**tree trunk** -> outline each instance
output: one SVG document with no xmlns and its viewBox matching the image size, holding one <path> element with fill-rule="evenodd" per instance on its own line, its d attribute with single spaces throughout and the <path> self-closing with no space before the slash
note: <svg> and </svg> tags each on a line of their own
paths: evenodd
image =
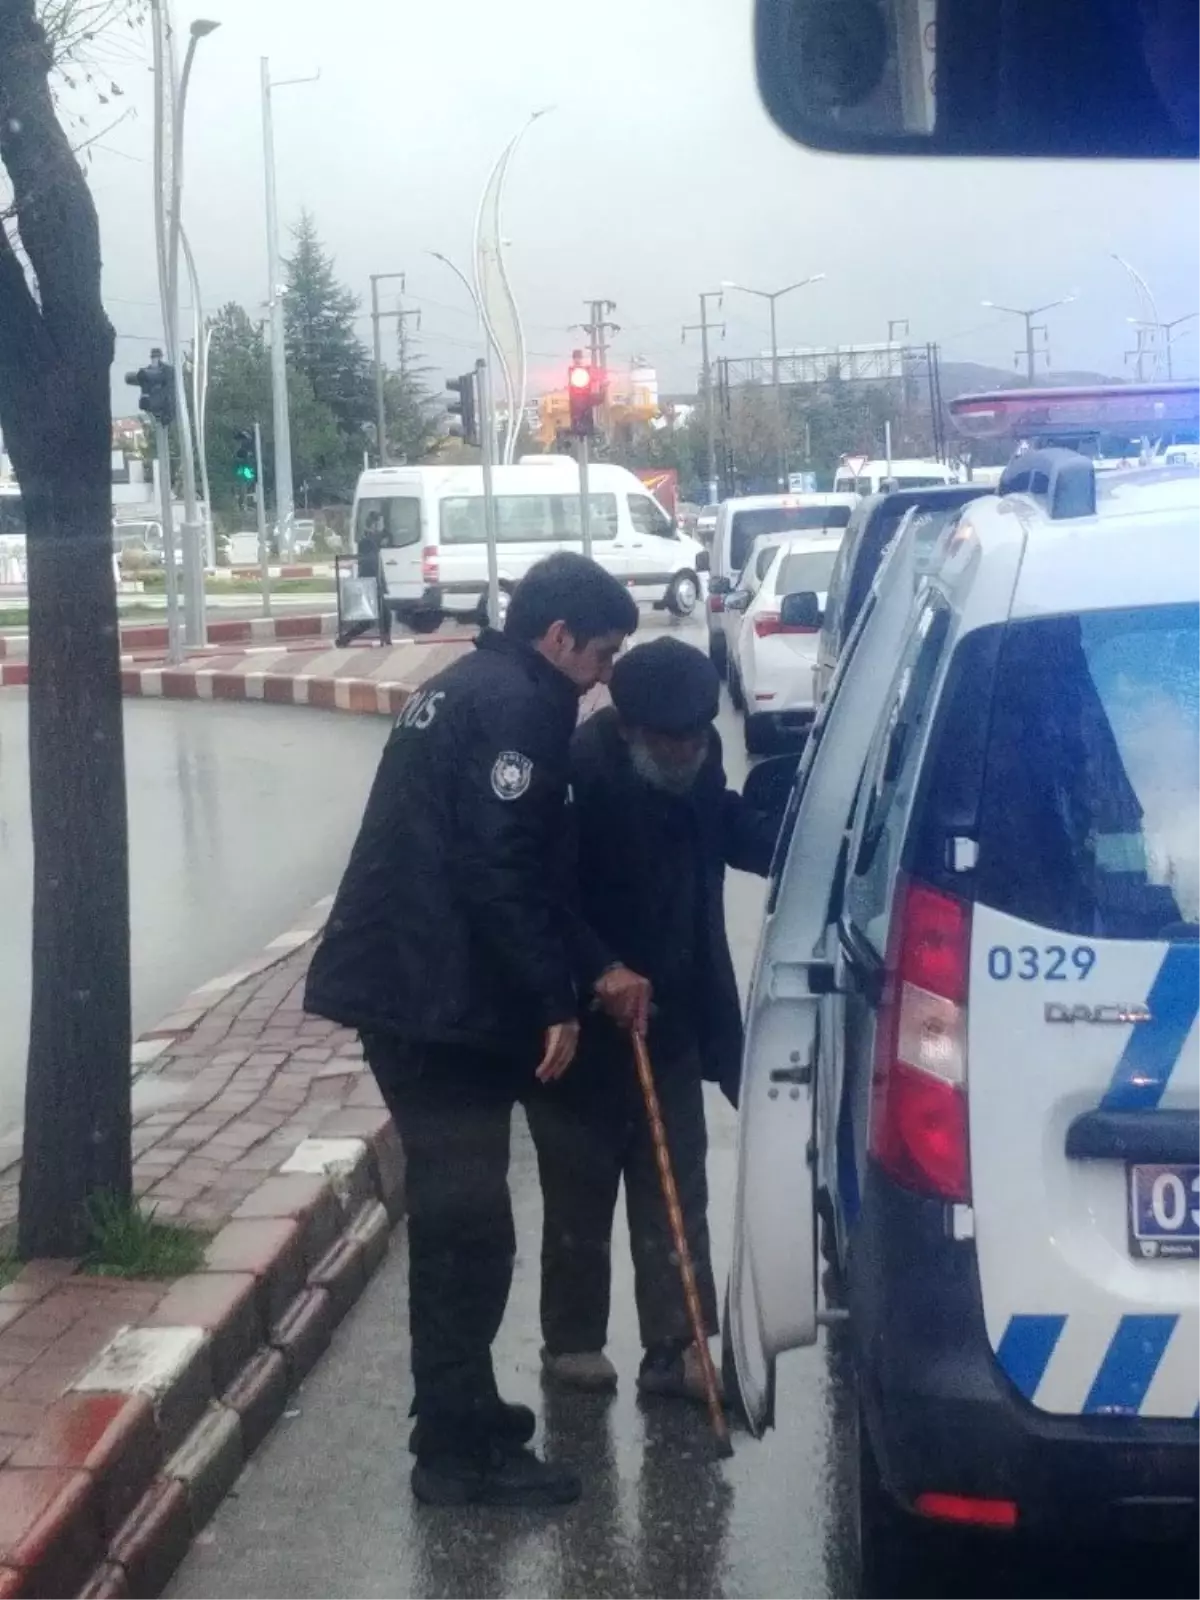
<svg viewBox="0 0 1200 1600">
<path fill-rule="evenodd" d="M 30 0 L 0 0 L 0 156 L 12 182 L 15 218 L 28 271 L 0 227 L 0 421 L 22 494 L 28 536 L 30 781 L 34 855 L 32 996 L 18 1246 L 23 1257 L 77 1255 L 87 1242 L 86 1201 L 100 1190 L 127 1200 L 131 1190 L 128 850 L 117 612 L 111 560 L 111 406 L 108 383 L 114 339 L 101 302 L 98 224 L 90 193 L 54 112 L 47 81 L 51 55 Z"/>
<path fill-rule="evenodd" d="M 126 800 L 117 616 L 111 559 L 111 473 L 107 449 L 99 471 L 86 472 L 81 454 L 63 454 L 67 468 L 44 482 L 45 496 L 22 490 L 28 530 L 30 783 L 34 849 L 32 991 L 18 1244 L 22 1257 L 78 1255 L 86 1239 L 86 1199 L 100 1190 L 128 1198 L 131 1188 L 129 897 Z"/>
</svg>

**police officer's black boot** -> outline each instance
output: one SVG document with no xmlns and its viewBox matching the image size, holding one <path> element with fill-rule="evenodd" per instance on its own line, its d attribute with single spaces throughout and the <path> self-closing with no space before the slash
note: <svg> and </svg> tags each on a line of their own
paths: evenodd
<svg viewBox="0 0 1200 1600">
<path fill-rule="evenodd" d="M 414 1496 L 423 1504 L 452 1506 L 479 1505 L 519 1508 L 549 1508 L 574 1502 L 582 1491 L 577 1474 L 541 1460 L 530 1449 L 497 1431 L 498 1414 L 492 1411 L 486 1420 L 420 1418 L 416 1429 L 418 1452 L 411 1479 Z"/>
<path fill-rule="evenodd" d="M 575 1502 L 581 1494 L 582 1484 L 576 1473 L 540 1459 L 527 1447 L 514 1447 L 493 1443 L 466 1454 L 419 1456 L 411 1476 L 414 1497 L 424 1505 L 477 1505 L 514 1508 L 547 1509 Z"/>
<path fill-rule="evenodd" d="M 532 1438 L 536 1429 L 536 1418 L 532 1409 L 520 1403 L 511 1403 L 497 1400 L 492 1422 L 493 1431 L 499 1443 L 519 1447 L 528 1443 Z M 422 1428 L 419 1420 L 411 1430 L 408 1447 L 411 1454 L 421 1455 Z"/>
</svg>

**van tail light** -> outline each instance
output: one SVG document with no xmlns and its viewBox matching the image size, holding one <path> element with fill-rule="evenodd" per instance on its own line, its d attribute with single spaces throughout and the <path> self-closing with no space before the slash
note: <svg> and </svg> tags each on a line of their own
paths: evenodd
<svg viewBox="0 0 1200 1600">
<path fill-rule="evenodd" d="M 962 1202 L 970 1199 L 966 1041 L 970 908 L 958 899 L 902 877 L 897 887 L 897 911 L 887 965 L 886 989 L 878 1023 L 872 1081 L 869 1144 L 871 1154 L 894 1181 L 918 1193 Z"/>
<path fill-rule="evenodd" d="M 438 583 L 440 575 L 439 555 L 438 546 L 428 546 L 423 548 L 421 566 L 422 580 L 427 586 Z"/>
<path fill-rule="evenodd" d="M 819 628 L 803 626 L 783 625 L 779 613 L 771 612 L 763 612 L 754 617 L 754 629 L 757 636 L 761 638 L 779 635 L 815 635 L 819 633 Z"/>
<path fill-rule="evenodd" d="M 714 594 L 710 593 L 708 597 L 708 609 L 711 614 L 718 614 L 723 613 L 725 608 L 725 597 L 721 594 Z"/>
</svg>

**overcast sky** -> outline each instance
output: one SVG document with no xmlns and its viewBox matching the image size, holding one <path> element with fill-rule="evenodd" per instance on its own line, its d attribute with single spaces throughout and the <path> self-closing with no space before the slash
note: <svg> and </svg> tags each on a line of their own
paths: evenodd
<svg viewBox="0 0 1200 1600">
<path fill-rule="evenodd" d="M 533 393 L 559 381 L 589 297 L 617 301 L 614 367 L 641 355 L 655 364 L 666 389 L 693 385 L 699 350 L 681 345 L 680 324 L 697 320 L 697 294 L 730 278 L 770 289 L 819 271 L 827 278 L 780 304 L 781 344 L 882 340 L 889 318 L 908 318 L 914 341 L 939 340 L 945 356 L 1011 366 L 1022 325 L 981 308 L 982 299 L 1032 306 L 1077 291 L 1079 301 L 1049 314 L 1053 366 L 1122 372 L 1137 302 L 1113 252 L 1129 259 L 1150 281 L 1163 319 L 1196 309 L 1199 253 L 1195 169 L 1167 166 L 906 161 L 818 156 L 790 143 L 768 120 L 757 99 L 750 44 L 751 0 L 611 0 L 592 6 L 555 0 L 339 0 L 197 0 L 199 11 L 175 10 L 181 36 L 197 14 L 222 24 L 199 48 L 187 114 L 185 212 L 208 309 L 235 298 L 255 312 L 267 296 L 258 61 L 267 54 L 277 80 L 321 71 L 319 81 L 280 89 L 273 99 L 281 222 L 309 207 L 345 281 L 366 298 L 370 272 L 407 271 L 407 304 L 421 307 L 423 355 L 439 373 L 464 370 L 476 355 L 473 318 L 460 284 L 425 252 L 441 249 L 468 270 L 473 217 L 487 172 L 505 142 L 535 108 L 556 107 L 532 129 L 511 169 L 506 214 L 510 270 L 526 326 Z M 91 123 L 127 104 L 137 113 L 101 139 L 90 168 L 104 233 L 106 298 L 119 335 L 117 370 L 141 362 L 158 331 L 151 202 L 149 46 L 136 50 L 113 71 L 127 98 L 91 117 Z M 766 305 L 728 292 L 719 354 L 750 355 L 766 347 Z M 1195 328 L 1176 347 L 1176 375 L 1197 373 Z"/>
</svg>

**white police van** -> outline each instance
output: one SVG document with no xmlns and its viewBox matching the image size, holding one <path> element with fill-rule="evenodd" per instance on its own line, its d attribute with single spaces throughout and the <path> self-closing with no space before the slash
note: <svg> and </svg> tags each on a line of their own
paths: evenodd
<svg viewBox="0 0 1200 1600">
<path fill-rule="evenodd" d="M 994 496 L 967 505 L 931 563 L 909 532 L 891 548 L 842 656 L 799 769 L 773 873 L 748 1007 L 727 1350 L 753 1431 L 773 1423 L 776 1358 L 815 1341 L 820 1323 L 845 1316 L 858 1396 L 861 1506 L 878 1536 L 911 1551 L 924 1520 L 1007 1530 L 1195 1531 L 1197 1492 L 1198 1337 L 1198 772 L 1200 743 L 1197 532 L 1200 478 L 1186 467 L 1101 476 L 1073 451 L 1045 450 L 1017 457 Z M 818 1292 L 818 1220 L 841 1304 L 823 1310 Z"/>
</svg>

